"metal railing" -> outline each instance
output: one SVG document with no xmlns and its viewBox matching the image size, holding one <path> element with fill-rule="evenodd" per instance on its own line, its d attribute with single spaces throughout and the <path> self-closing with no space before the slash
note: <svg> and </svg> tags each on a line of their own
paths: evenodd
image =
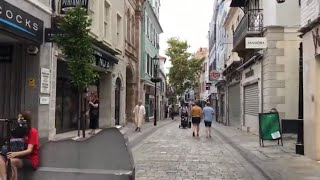
<svg viewBox="0 0 320 180">
<path fill-rule="evenodd" d="M 252 10 L 248 10 L 246 14 L 245 14 L 240 22 L 237 27 L 234 33 L 233 42 L 234 47 L 238 45 L 241 41 L 246 36 L 248 32 L 255 32 L 260 33 L 263 29 L 263 10 L 261 9 L 250 9 Z"/>
</svg>

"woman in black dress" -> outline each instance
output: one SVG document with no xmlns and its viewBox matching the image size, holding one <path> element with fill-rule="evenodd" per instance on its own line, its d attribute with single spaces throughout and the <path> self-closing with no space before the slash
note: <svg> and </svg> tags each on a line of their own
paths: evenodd
<svg viewBox="0 0 320 180">
<path fill-rule="evenodd" d="M 93 130 L 88 134 L 92 135 L 96 133 L 95 131 L 98 127 L 99 111 L 99 104 L 98 97 L 96 93 L 93 93 L 90 99 L 89 104 L 89 113 L 90 121 L 89 128 Z"/>
</svg>

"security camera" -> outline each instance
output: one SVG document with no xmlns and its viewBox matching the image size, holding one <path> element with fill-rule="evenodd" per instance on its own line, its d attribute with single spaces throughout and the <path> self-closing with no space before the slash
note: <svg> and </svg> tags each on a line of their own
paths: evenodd
<svg viewBox="0 0 320 180">
<path fill-rule="evenodd" d="M 39 48 L 33 45 L 30 45 L 27 49 L 27 53 L 30 55 L 37 55 L 39 51 Z"/>
</svg>

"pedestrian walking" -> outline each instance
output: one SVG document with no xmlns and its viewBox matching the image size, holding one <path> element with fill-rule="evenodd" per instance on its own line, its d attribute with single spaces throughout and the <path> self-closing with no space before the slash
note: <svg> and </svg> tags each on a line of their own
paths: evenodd
<svg viewBox="0 0 320 180">
<path fill-rule="evenodd" d="M 90 98 L 89 105 L 89 115 L 90 119 L 89 128 L 93 130 L 88 134 L 93 135 L 97 132 L 94 131 L 98 128 L 99 112 L 99 102 L 98 98 L 97 93 L 92 93 Z"/>
<path fill-rule="evenodd" d="M 198 103 L 194 103 L 191 111 L 192 115 L 192 120 L 193 128 L 192 126 L 193 132 L 193 136 L 199 136 L 199 125 L 201 121 L 202 111 L 203 110 L 199 107 Z"/>
<path fill-rule="evenodd" d="M 141 132 L 141 127 L 144 121 L 145 115 L 145 108 L 142 104 L 142 101 L 139 101 L 139 102 L 134 109 L 133 114 L 134 112 L 135 117 L 135 121 L 136 127 L 135 131 L 137 131 Z"/>
<path fill-rule="evenodd" d="M 202 117 L 203 117 L 206 130 L 206 137 L 208 138 L 210 137 L 211 139 L 211 127 L 215 112 L 213 108 L 211 106 L 210 108 L 210 104 L 208 101 L 203 109 L 202 113 Z"/>
</svg>

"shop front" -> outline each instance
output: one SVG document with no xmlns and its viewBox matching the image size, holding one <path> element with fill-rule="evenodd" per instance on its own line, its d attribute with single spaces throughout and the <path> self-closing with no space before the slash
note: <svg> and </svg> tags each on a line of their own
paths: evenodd
<svg viewBox="0 0 320 180">
<path fill-rule="evenodd" d="M 0 98 L 0 118 L 9 118 L 16 117 L 20 111 L 30 111 L 33 119 L 33 126 L 37 128 L 42 139 L 48 137 L 48 126 L 50 109 L 49 106 L 50 102 L 51 86 L 50 72 L 51 68 L 51 48 L 50 44 L 43 43 L 43 32 L 45 27 L 50 27 L 51 14 L 46 10 L 35 6 L 27 1 L 1 0 L 0 3 Z"/>
<path fill-rule="evenodd" d="M 320 159 L 320 112 L 319 114 L 320 100 L 320 16 L 306 26 L 301 29 L 303 41 L 303 94 L 303 98 L 304 102 L 303 107 L 304 145 L 304 154 L 310 158 L 319 161 Z"/>
<path fill-rule="evenodd" d="M 57 59 L 57 83 L 56 102 L 55 121 L 56 133 L 62 133 L 78 129 L 80 126 L 80 119 L 81 111 L 86 112 L 89 107 L 89 99 L 92 94 L 97 94 L 100 104 L 99 123 L 100 127 L 111 126 L 111 122 L 107 122 L 107 119 L 111 120 L 111 106 L 112 78 L 111 73 L 114 65 L 118 62 L 115 56 L 113 56 L 99 47 L 94 45 L 94 54 L 95 60 L 94 69 L 99 73 L 100 77 L 97 81 L 91 84 L 87 89 L 85 93 L 81 95 L 77 89 L 72 85 L 71 80 L 70 72 L 68 71 L 67 60 Z M 121 97 L 115 96 L 115 100 Z M 120 113 L 115 112 L 115 116 Z M 81 98 L 83 103 L 81 107 Z M 87 124 L 89 121 L 87 118 Z"/>
</svg>

